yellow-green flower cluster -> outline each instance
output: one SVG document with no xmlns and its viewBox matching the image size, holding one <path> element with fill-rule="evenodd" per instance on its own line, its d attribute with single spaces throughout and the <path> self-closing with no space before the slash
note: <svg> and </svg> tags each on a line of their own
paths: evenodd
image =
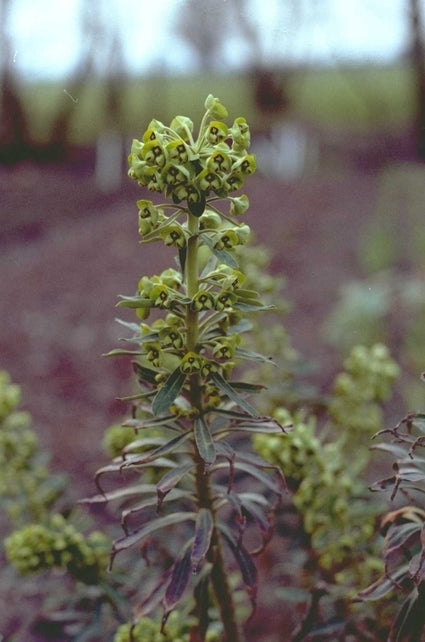
<svg viewBox="0 0 425 642">
<path fill-rule="evenodd" d="M 264 458 L 281 467 L 289 481 L 293 481 L 294 493 L 293 502 L 302 517 L 305 531 L 310 535 L 312 547 L 317 554 L 320 566 L 328 571 L 349 566 L 359 576 L 361 570 L 363 579 L 378 565 L 372 543 L 379 506 L 371 500 L 366 484 L 360 480 L 369 458 L 370 437 L 382 427 L 382 416 L 378 402 L 389 397 L 398 369 L 385 346 L 379 344 L 369 348 L 356 346 L 344 362 L 345 370 L 336 377 L 331 398 L 328 404 L 329 419 L 320 433 L 315 416 L 307 419 L 299 413 L 291 416 L 283 407 L 276 410 L 275 415 L 281 424 L 293 424 L 293 430 L 282 439 L 275 436 L 259 435 L 254 438 L 254 447 Z M 342 581 L 354 573 L 345 572 L 334 576 Z M 356 560 L 361 560 L 356 569 Z"/>
<path fill-rule="evenodd" d="M 244 118 L 237 118 L 229 128 L 223 121 L 227 116 L 227 111 L 217 98 L 209 94 L 205 103 L 206 112 L 197 137 L 193 134 L 194 124 L 188 117 L 176 116 L 168 126 L 155 119 L 151 121 L 141 140 L 134 140 L 129 158 L 129 176 L 151 191 L 163 193 L 175 203 L 186 201 L 189 209 L 195 216 L 201 215 L 205 207 L 205 199 L 211 194 L 221 197 L 226 197 L 232 192 L 241 188 L 246 177 L 254 172 L 256 168 L 255 157 L 247 152 L 250 144 L 250 134 L 248 126 Z M 163 214 L 161 210 L 154 212 L 148 204 L 140 207 L 143 213 L 141 218 L 150 218 L 150 224 L 160 224 Z M 147 233 L 148 228 L 142 233 Z"/>
<path fill-rule="evenodd" d="M 332 424 L 341 432 L 340 437 L 348 444 L 358 445 L 360 435 L 369 440 L 382 426 L 382 415 L 381 402 L 389 398 L 394 384 L 399 374 L 399 369 L 397 365 L 391 358 L 387 347 L 381 344 L 376 344 L 371 347 L 359 346 L 354 347 L 344 362 L 345 370 L 335 378 L 333 396 L 328 408 Z"/>
<path fill-rule="evenodd" d="M 49 473 L 45 463 L 45 459 L 40 452 L 38 438 L 31 426 L 31 419 L 28 413 L 17 410 L 20 400 L 20 387 L 11 383 L 8 374 L 0 371 L 0 497 L 2 501 L 2 507 L 6 512 L 10 520 L 15 524 L 22 523 L 28 519 L 39 519 L 56 499 L 62 486 L 62 479 L 58 477 L 49 478 Z"/>
<path fill-rule="evenodd" d="M 312 465 L 320 455 L 321 444 L 316 434 L 316 421 L 314 417 L 305 417 L 301 412 L 293 415 L 283 408 L 277 408 L 273 414 L 282 426 L 292 425 L 292 429 L 283 438 L 279 435 L 254 435 L 253 444 L 256 451 L 260 453 L 263 458 L 280 467 L 288 480 L 293 480 L 296 485 L 310 473 Z"/>
<path fill-rule="evenodd" d="M 20 386 L 11 383 L 8 373 L 4 371 L 0 371 L 0 422 L 4 421 L 19 405 L 21 398 Z"/>
<path fill-rule="evenodd" d="M 192 638 L 190 630 L 195 624 L 194 619 L 186 614 L 182 614 L 178 610 L 174 610 L 169 616 L 164 630 L 161 633 L 161 625 L 159 621 L 147 617 L 141 618 L 133 628 L 130 624 L 125 624 L 120 626 L 117 631 L 114 638 L 114 642 L 189 642 Z M 220 638 L 219 632 L 211 625 L 205 639 L 208 642 L 219 642 Z"/>
<path fill-rule="evenodd" d="M 55 568 L 66 570 L 76 579 L 88 584 L 96 584 L 107 569 L 110 551 L 110 542 L 103 533 L 96 531 L 86 537 L 71 524 L 60 514 L 53 514 L 45 524 L 31 524 L 19 530 L 14 531 L 5 541 L 5 551 L 9 562 L 22 574 L 29 574 Z"/>
</svg>

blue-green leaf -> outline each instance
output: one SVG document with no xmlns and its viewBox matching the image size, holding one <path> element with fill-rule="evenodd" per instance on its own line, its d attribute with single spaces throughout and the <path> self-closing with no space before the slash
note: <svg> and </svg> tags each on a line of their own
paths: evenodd
<svg viewBox="0 0 425 642">
<path fill-rule="evenodd" d="M 167 411 L 180 392 L 184 384 L 186 376 L 181 370 L 179 365 L 171 374 L 153 399 L 152 410 L 155 415 L 159 415 L 163 412 Z"/>
<path fill-rule="evenodd" d="M 237 269 L 239 265 L 234 255 L 229 252 L 225 250 L 219 250 L 215 248 L 213 242 L 207 233 L 201 235 L 202 239 L 207 246 L 218 260 L 219 262 L 224 264 L 232 268 Z"/>
<path fill-rule="evenodd" d="M 228 398 L 235 402 L 239 407 L 246 411 L 249 415 L 253 416 L 257 416 L 256 410 L 240 396 L 232 386 L 218 373 L 212 373 L 211 376 L 212 379 L 219 389 L 226 394 Z"/>
<path fill-rule="evenodd" d="M 199 454 L 206 464 L 213 464 L 216 458 L 216 451 L 214 442 L 211 436 L 210 429 L 202 416 L 195 420 L 194 429 L 194 435 Z"/>
</svg>

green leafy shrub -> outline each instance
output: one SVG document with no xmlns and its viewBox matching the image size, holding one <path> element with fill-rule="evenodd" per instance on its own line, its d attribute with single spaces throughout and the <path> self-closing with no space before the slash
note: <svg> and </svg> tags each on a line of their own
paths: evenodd
<svg viewBox="0 0 425 642">
<path fill-rule="evenodd" d="M 390 396 L 393 384 L 398 375 L 398 369 L 385 347 L 379 344 L 369 349 L 362 346 L 355 347 L 344 362 L 345 370 L 336 376 L 332 392 L 326 403 L 326 418 L 324 425 L 320 425 L 317 417 L 302 410 L 291 414 L 285 408 L 276 408 L 275 415 L 282 424 L 293 424 L 293 428 L 283 441 L 273 436 L 258 435 L 253 438 L 254 447 L 260 455 L 285 470 L 288 483 L 293 490 L 293 502 L 298 511 L 320 568 L 326 572 L 326 579 L 353 588 L 361 578 L 367 577 L 380 566 L 374 551 L 375 522 L 381 506 L 369 501 L 367 485 L 363 478 L 370 459 L 368 450 L 371 436 L 382 427 L 381 403 Z"/>
<path fill-rule="evenodd" d="M 422 278 L 414 273 L 397 273 L 394 268 L 377 273 L 361 281 L 353 281 L 342 287 L 339 301 L 329 315 L 324 326 L 324 336 L 329 343 L 345 353 L 361 340 L 363 344 L 370 347 L 373 343 L 382 342 L 390 346 L 404 374 L 400 384 L 400 389 L 407 408 L 419 406 L 423 395 L 422 387 L 418 381 L 417 372 L 422 369 L 422 355 L 425 344 L 425 292 Z"/>
<path fill-rule="evenodd" d="M 18 409 L 21 399 L 21 391 L 18 385 L 11 383 L 9 375 L 5 371 L 0 371 L 0 495 L 2 502 L 2 506 L 11 522 L 15 525 L 19 525 L 31 520 L 38 521 L 45 513 L 47 508 L 51 507 L 59 497 L 63 489 L 65 481 L 63 476 L 52 476 L 48 468 L 48 459 L 42 452 L 38 438 L 31 426 L 31 418 L 29 414 Z"/>
</svg>

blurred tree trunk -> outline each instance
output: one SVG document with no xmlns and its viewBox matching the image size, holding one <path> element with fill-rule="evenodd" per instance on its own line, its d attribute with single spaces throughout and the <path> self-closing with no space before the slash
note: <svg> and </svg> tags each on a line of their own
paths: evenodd
<svg viewBox="0 0 425 642">
<path fill-rule="evenodd" d="M 11 163 L 21 160 L 27 156 L 30 145 L 30 138 L 27 118 L 21 102 L 14 74 L 12 48 L 7 30 L 7 15 L 11 5 L 11 0 L 1 0 L 0 5 L 0 129 L 0 161 Z"/>
<path fill-rule="evenodd" d="M 104 28 L 99 17 L 98 2 L 92 0 L 91 3 L 80 2 L 81 44 L 81 54 L 73 73 L 66 86 L 66 91 L 54 119 L 50 132 L 48 144 L 52 154 L 57 158 L 62 158 L 66 155 L 70 141 L 70 131 L 74 112 L 77 104 L 80 99 L 85 87 L 93 76 L 94 68 L 94 60 L 97 48 L 101 47 L 104 39 Z"/>
<path fill-rule="evenodd" d="M 415 128 L 415 141 L 417 154 L 421 159 L 425 160 L 425 49 L 423 33 L 423 22 L 422 18 L 420 0 L 409 0 L 410 8 L 411 55 L 411 59 L 415 77 L 416 103 Z"/>
</svg>

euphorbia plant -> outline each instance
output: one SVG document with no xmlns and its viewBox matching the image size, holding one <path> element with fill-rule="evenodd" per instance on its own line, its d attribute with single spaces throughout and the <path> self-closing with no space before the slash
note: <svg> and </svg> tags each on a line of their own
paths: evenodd
<svg viewBox="0 0 425 642">
<path fill-rule="evenodd" d="M 191 639 L 206 640 L 211 602 L 217 606 L 226 642 L 241 641 L 241 625 L 235 609 L 228 554 L 232 553 L 241 579 L 255 607 L 258 574 L 252 557 L 270 540 L 272 527 L 271 513 L 285 486 L 280 470 L 249 450 L 248 436 L 254 433 L 284 433 L 284 429 L 276 420 L 258 415 L 247 396 L 260 391 L 263 386 L 234 380 L 237 360 L 270 361 L 266 357 L 242 348 L 242 334 L 249 329 L 248 312 L 267 310 L 254 290 L 244 288 L 244 278 L 233 249 L 249 241 L 250 228 L 237 220 L 250 206 L 246 195 L 233 195 L 256 168 L 255 157 L 248 153 L 250 134 L 245 118 L 237 118 L 229 128 L 223 121 L 228 115 L 220 101 L 209 94 L 205 103 L 205 113 L 196 137 L 191 119 L 179 115 L 167 126 L 153 119 L 141 139 L 133 141 L 129 162 L 129 176 L 141 186 L 168 197 L 166 203 L 156 204 L 151 200 L 138 200 L 139 228 L 143 244 L 157 242 L 176 249 L 176 265 L 155 276 L 140 278 L 136 295 L 120 297 L 119 306 L 135 309 L 139 323 L 122 322 L 133 335 L 127 340 L 136 345 L 135 350 L 113 350 L 110 355 L 131 355 L 140 391 L 130 397 L 133 415 L 123 426 L 134 428 L 135 438 L 112 463 L 97 471 L 96 479 L 101 493 L 90 501 L 119 500 L 123 502 L 122 519 L 124 535 L 113 543 L 111 563 L 119 552 L 136 545 L 144 547 L 164 530 L 179 552 L 154 587 L 135 609 L 134 623 L 159 606 L 163 606 L 163 627 L 170 612 L 178 605 L 192 583 L 194 600 L 193 612 L 197 620 Z M 131 473 L 137 477 L 130 485 L 107 492 L 103 486 L 104 475 Z M 250 523 L 257 526 L 261 537 L 252 552 L 244 542 L 244 534 Z M 252 480 L 247 488 L 242 484 L 245 477 Z M 152 312 L 156 315 L 150 325 L 146 322 Z"/>
</svg>

